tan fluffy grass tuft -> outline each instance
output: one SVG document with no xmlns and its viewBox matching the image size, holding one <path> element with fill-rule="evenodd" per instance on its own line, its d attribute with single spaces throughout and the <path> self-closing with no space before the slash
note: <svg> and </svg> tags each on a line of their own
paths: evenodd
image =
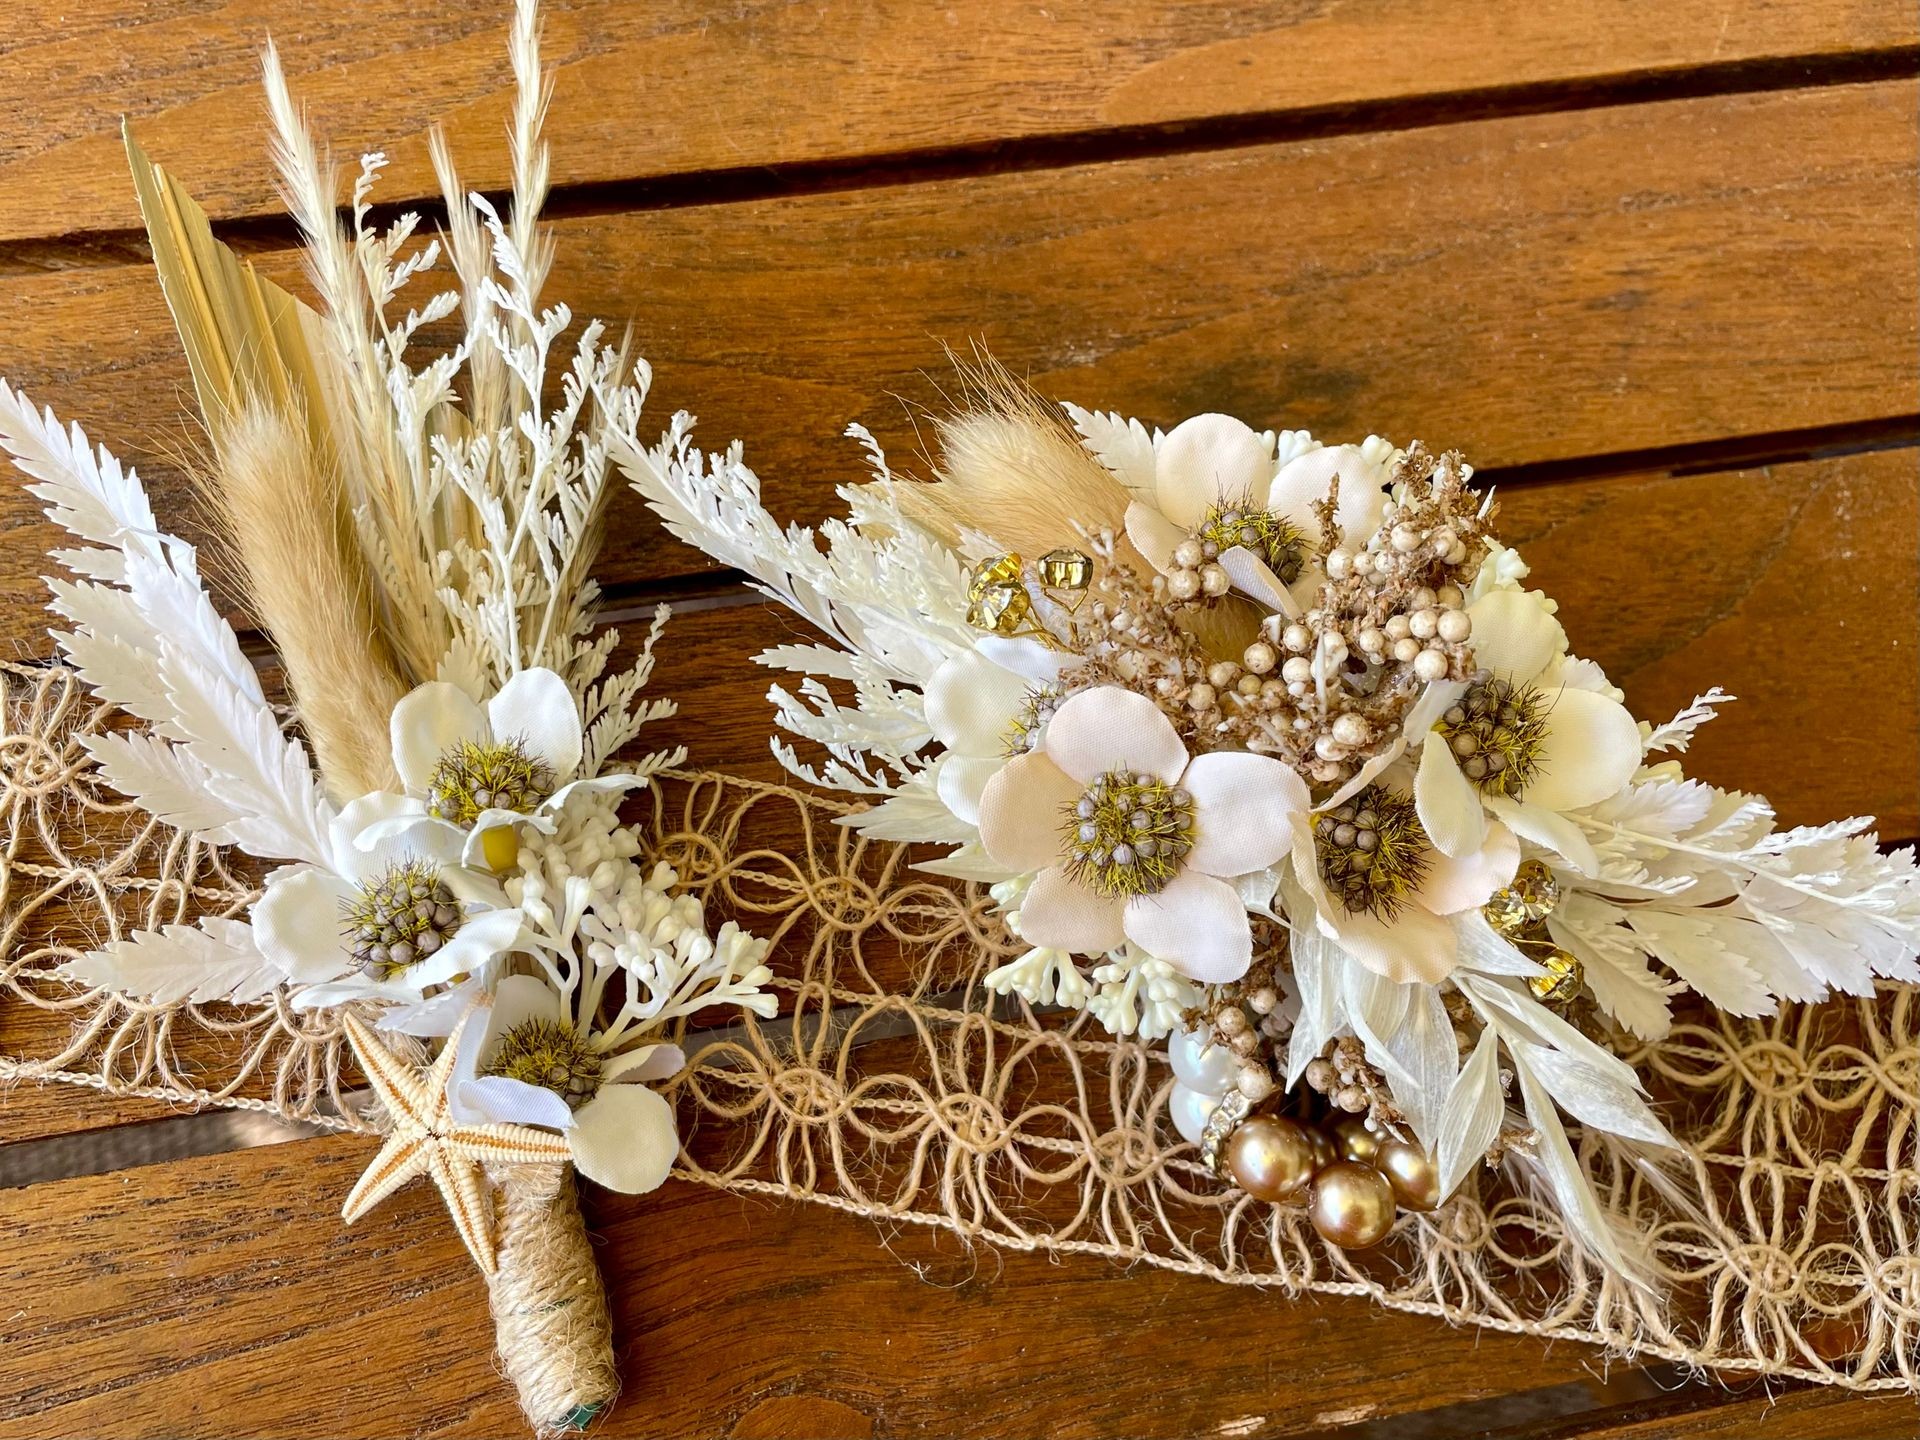
<svg viewBox="0 0 1920 1440">
<path fill-rule="evenodd" d="M 373 583 L 336 475 L 313 459 L 304 425 L 279 411 L 250 405 L 223 431 L 215 472 L 205 477 L 232 552 L 239 559 L 252 608 L 270 634 L 285 667 L 295 704 L 328 789 L 339 800 L 398 785 L 392 766 L 387 718 L 407 689 L 376 615 Z"/>
</svg>

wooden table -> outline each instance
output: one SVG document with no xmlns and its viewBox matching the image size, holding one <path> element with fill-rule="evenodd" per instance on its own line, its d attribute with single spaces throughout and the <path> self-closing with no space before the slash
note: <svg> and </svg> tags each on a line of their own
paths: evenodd
<svg viewBox="0 0 1920 1440">
<path fill-rule="evenodd" d="M 1049 393 L 1166 422 L 1209 408 L 1344 439 L 1372 432 L 1463 448 L 1504 496 L 1503 531 L 1643 715 L 1662 717 L 1716 681 L 1741 697 L 1688 757 L 1703 778 L 1770 791 L 1788 822 L 1872 811 L 1890 840 L 1920 835 L 1920 701 L 1916 697 L 1916 83 L 1920 54 L 1914 6 L 1889 0 L 1423 0 L 910 4 L 902 0 L 555 0 L 547 24 L 561 256 L 551 294 L 635 328 L 657 371 L 657 416 L 693 407 L 710 441 L 741 435 L 784 516 L 817 516 L 859 464 L 841 429 L 858 418 L 905 458 L 950 344 L 980 340 Z M 1585 1350 L 1097 1263 L 975 1253 L 834 1215 L 673 1186 L 640 1200 L 588 1198 L 613 1295 L 628 1392 L 603 1433 L 730 1436 L 1009 1435 L 1849 1437 L 1915 1434 L 1915 1402 L 1642 1372 Z M 0 1097 L 1 1169 L 46 1177 L 0 1191 L 0 1435 L 504 1435 L 519 1421 L 491 1366 L 484 1292 L 430 1191 L 409 1191 L 349 1231 L 336 1212 L 368 1144 L 326 1137 L 93 1172 L 186 1121 L 155 1101 L 19 1088 Z M 155 453 L 177 440 L 186 373 L 143 249 L 116 131 L 121 114 L 270 273 L 298 273 L 268 168 L 253 54 L 269 28 L 337 151 L 389 150 L 388 202 L 432 193 L 423 126 L 444 116 L 473 185 L 505 180 L 502 7 L 338 0 L 14 0 L 0 70 L 0 373 L 135 458 L 186 531 L 184 488 Z M 601 572 L 617 609 L 698 597 L 672 631 L 655 687 L 685 707 L 666 731 L 706 765 L 771 776 L 762 680 L 746 658 L 770 633 L 798 630 L 620 502 Z M 9 653 L 48 654 L 38 580 L 51 530 L 14 487 L 0 493 L 0 621 Z M 0 1050 L 32 1023 L 0 1005 Z"/>
</svg>

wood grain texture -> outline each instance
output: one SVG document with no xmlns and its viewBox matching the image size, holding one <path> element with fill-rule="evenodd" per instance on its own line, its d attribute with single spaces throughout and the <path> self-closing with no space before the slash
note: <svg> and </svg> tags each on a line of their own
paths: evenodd
<svg viewBox="0 0 1920 1440">
<path fill-rule="evenodd" d="M 1585 1347 L 1448 1328 L 1353 1301 L 1297 1299 L 1089 1260 L 972 1252 L 918 1231 L 884 1240 L 868 1223 L 809 1206 L 776 1205 L 672 1183 L 649 1197 L 588 1197 L 613 1302 L 626 1393 L 596 1434 L 765 1436 L 1184 1435 L 1305 1436 L 1420 1414 L 1440 1422 L 1447 1407 L 1535 1387 L 1576 1386 L 1606 1397 L 1601 1361 Z M 0 1437 L 109 1433 L 117 1437 L 314 1433 L 354 1436 L 517 1434 L 510 1396 L 491 1368 L 485 1293 L 429 1189 L 409 1188 L 352 1228 L 339 1225 L 337 1203 L 374 1149 L 367 1140 L 333 1137 L 0 1192 L 0 1281 L 9 1297 L 7 1343 L 0 1351 Z M 1869 1427 L 1911 1401 L 1864 1401 L 1830 1393 L 1800 1403 L 1800 1410 Z"/>
<path fill-rule="evenodd" d="M 1462 449 L 1483 468 L 1920 414 L 1920 375 L 1910 363 L 1920 297 L 1913 83 L 1891 82 L 1818 91 L 1703 99 L 860 192 L 563 221 L 553 293 L 585 315 L 636 316 L 640 347 L 656 364 L 655 417 L 691 407 L 712 445 L 740 435 L 782 518 L 818 515 L 834 484 L 862 475 L 860 453 L 840 432 L 860 419 L 911 465 L 914 422 L 896 397 L 934 403 L 944 367 L 937 342 L 981 339 L 1050 394 L 1167 423 L 1211 408 L 1343 439 L 1373 432 Z M 134 460 L 180 442 L 187 375 L 152 273 L 132 265 L 0 281 L 0 373 Z M 697 569 L 700 558 L 666 541 L 635 499 L 617 502 L 602 578 L 613 585 Z M 12 622 L 50 537 L 19 490 L 0 486 L 0 527 L 19 527 L 0 557 L 0 626 Z M 164 467 L 149 464 L 169 523 L 186 518 L 190 503 Z M 297 279 L 297 256 L 266 257 L 275 278 Z"/>
<path fill-rule="evenodd" d="M 720 8 L 703 0 L 578 0 L 546 6 L 546 54 L 558 69 L 552 127 L 558 183 L 570 185 L 890 156 L 1137 127 L 1547 86 L 1574 87 L 1683 72 L 1690 66 L 1824 60 L 1892 50 L 1920 39 L 1912 8 L 1863 0 L 1640 0 L 1600 7 L 1569 0 L 1403 0 L 1332 8 L 1268 0 L 1199 5 L 1116 0 L 1054 8 L 997 0 L 931 10 L 910 0 L 749 0 Z M 497 189 L 507 182 L 505 4 L 427 7 L 398 0 L 332 0 L 295 7 L 258 0 L 96 0 L 79 11 L 57 0 L 24 0 L 9 10 L 12 40 L 0 55 L 0 89 L 11 101 L 0 123 L 0 241 L 138 227 L 117 131 L 126 115 L 151 149 L 188 176 L 216 219 L 278 213 L 258 84 L 257 50 L 270 30 L 301 95 L 342 158 L 379 148 L 391 155 L 389 199 L 436 195 L 424 135 L 436 117 L 449 129 L 470 185 Z"/>
<path fill-rule="evenodd" d="M 1690 1387 L 1663 1400 L 1599 1417 L 1565 1419 L 1502 1434 L 1501 1440 L 1662 1440 L 1909 1440 L 1920 1431 L 1920 1403 L 1902 1395 L 1840 1402 L 1830 1390 L 1798 1389 L 1779 1395 L 1755 1394 L 1736 1399 Z"/>
</svg>

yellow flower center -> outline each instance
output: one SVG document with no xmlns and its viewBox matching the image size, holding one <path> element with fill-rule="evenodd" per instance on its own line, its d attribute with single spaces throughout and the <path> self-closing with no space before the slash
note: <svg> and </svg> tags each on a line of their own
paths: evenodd
<svg viewBox="0 0 1920 1440">
<path fill-rule="evenodd" d="M 1067 813 L 1063 831 L 1070 874 L 1080 883 L 1109 899 L 1158 893 L 1178 874 L 1194 839 L 1194 805 L 1191 795 L 1150 775 L 1115 770 L 1098 778 Z"/>
</svg>

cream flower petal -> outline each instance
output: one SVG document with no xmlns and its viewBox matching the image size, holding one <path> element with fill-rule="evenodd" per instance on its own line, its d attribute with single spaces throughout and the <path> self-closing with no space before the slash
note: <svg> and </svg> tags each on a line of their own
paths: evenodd
<svg viewBox="0 0 1920 1440">
<path fill-rule="evenodd" d="M 1548 601 L 1540 592 L 1500 588 L 1473 602 L 1466 611 L 1472 623 L 1471 643 L 1478 666 L 1517 683 L 1529 683 L 1566 650 L 1567 639 L 1563 628 L 1547 607 Z"/>
<path fill-rule="evenodd" d="M 1294 620 L 1303 613 L 1301 605 L 1294 595 L 1278 578 L 1268 565 L 1247 547 L 1235 545 L 1221 553 L 1218 562 L 1237 590 Z"/>
<path fill-rule="evenodd" d="M 1189 536 L 1191 532 L 1174 524 L 1152 506 L 1135 500 L 1127 508 L 1124 523 L 1127 537 L 1153 569 L 1163 574 L 1172 571 L 1174 550 Z"/>
<path fill-rule="evenodd" d="M 1368 461 L 1359 446 L 1345 445 L 1315 449 L 1290 461 L 1274 478 L 1267 497 L 1267 508 L 1285 518 L 1312 540 L 1317 540 L 1321 528 L 1311 506 L 1326 499 L 1336 474 L 1340 480 L 1336 519 L 1348 544 L 1361 542 L 1378 527 L 1385 502 L 1384 485 L 1388 477 L 1382 468 Z"/>
<path fill-rule="evenodd" d="M 486 714 L 463 690 L 453 684 L 435 681 L 417 687 L 397 703 L 390 719 L 390 737 L 395 768 L 407 791 L 425 793 L 439 759 L 462 741 L 486 742 L 492 737 Z"/>
<path fill-rule="evenodd" d="M 1043 744 L 1044 753 L 1064 772 L 1084 787 L 1100 776 L 1114 770 L 1150 774 L 1166 784 L 1176 784 L 1187 765 L 1187 749 L 1172 724 L 1156 704 L 1144 696 L 1118 686 L 1107 685 L 1080 692 L 1060 704 L 1048 726 Z"/>
<path fill-rule="evenodd" d="M 354 889 L 340 878 L 315 866 L 281 868 L 269 877 L 264 895 L 252 906 L 251 919 L 260 952 L 279 968 L 291 985 L 310 985 L 339 978 L 351 968 L 342 928 L 344 910 L 354 896 Z"/>
<path fill-rule="evenodd" d="M 449 1107 L 457 1121 L 468 1124 L 516 1124 L 568 1131 L 576 1126 L 576 1114 L 561 1096 L 548 1089 L 504 1076 L 482 1076 L 455 1081 Z"/>
<path fill-rule="evenodd" d="M 579 768 L 583 751 L 583 728 L 577 703 L 565 681 L 550 669 L 529 669 L 515 673 L 488 703 L 487 712 L 494 741 L 518 741 L 530 756 L 546 761 L 558 780 L 570 779 Z"/>
<path fill-rule="evenodd" d="M 1125 903 L 1123 922 L 1127 938 L 1196 981 L 1212 984 L 1232 982 L 1246 973 L 1251 961 L 1251 933 L 1247 913 L 1235 888 L 1224 881 L 1189 867 L 1154 895 L 1137 896 Z"/>
<path fill-rule="evenodd" d="M 335 826 L 339 834 L 348 837 L 355 849 L 372 850 L 382 840 L 397 834 L 404 834 L 407 829 L 427 819 L 426 803 L 417 796 L 387 791 L 375 791 L 352 800 L 340 812 Z M 342 864 L 336 859 L 337 868 L 350 869 L 351 862 Z M 333 849 L 343 851 L 342 847 L 336 839 Z"/>
<path fill-rule="evenodd" d="M 1055 650 L 1030 638 L 983 634 L 974 639 L 974 650 L 994 664 L 1024 679 L 1032 686 L 1054 684 L 1068 666 L 1079 663 L 1078 657 Z"/>
<path fill-rule="evenodd" d="M 1126 937 L 1122 919 L 1124 901 L 1104 898 L 1071 879 L 1062 868 L 1055 866 L 1040 871 L 1019 909 L 1019 934 L 1033 945 L 1088 955 L 1102 954 L 1120 945 Z"/>
<path fill-rule="evenodd" d="M 1624 707 L 1605 696 L 1587 689 L 1565 689 L 1544 698 L 1551 707 L 1538 757 L 1539 769 L 1525 785 L 1522 797 L 1527 803 L 1558 811 L 1581 808 L 1611 797 L 1629 783 L 1644 756 L 1639 725 Z"/>
<path fill-rule="evenodd" d="M 686 1056 L 679 1046 L 663 1043 L 642 1046 L 636 1049 L 619 1052 L 604 1058 L 601 1073 L 602 1083 L 644 1083 L 669 1079 L 686 1065 Z"/>
<path fill-rule="evenodd" d="M 569 1135 L 575 1166 L 581 1174 L 607 1188 L 629 1194 L 650 1192 L 665 1181 L 680 1150 L 673 1108 L 657 1093 L 643 1085 L 605 1085 L 575 1115 L 575 1125 Z"/>
<path fill-rule="evenodd" d="M 375 981 L 360 975 L 345 979 L 296 989 L 292 994 L 291 1007 L 297 1011 L 335 1008 L 349 1003 L 368 1002 L 387 1007 L 417 1003 L 421 998 L 419 991 L 402 983 Z"/>
<path fill-rule="evenodd" d="M 1456 966 L 1459 940 L 1451 922 L 1416 905 L 1403 905 L 1390 921 L 1373 915 L 1348 912 L 1335 900 L 1319 916 L 1321 931 L 1364 966 L 1398 983 L 1420 982 L 1432 984 L 1445 979 Z"/>
<path fill-rule="evenodd" d="M 1195 839 L 1186 861 L 1188 867 L 1213 877 L 1231 877 L 1268 868 L 1288 853 L 1293 842 L 1292 816 L 1310 810 L 1311 799 L 1305 783 L 1289 766 L 1269 756 L 1223 751 L 1196 756 L 1179 783 L 1193 798 L 1195 806 Z"/>
<path fill-rule="evenodd" d="M 432 996 L 407 1003 L 396 1003 L 383 1010 L 375 1021 L 375 1028 L 422 1038 L 445 1038 L 478 1000 L 484 998 L 484 987 L 479 977 L 470 977 L 465 981 L 441 990 Z"/>
<path fill-rule="evenodd" d="M 1486 830 L 1485 812 L 1480 793 L 1461 771 L 1444 735 L 1430 731 L 1423 743 L 1413 792 L 1420 824 L 1433 846 L 1444 856 L 1461 856 L 1477 850 L 1484 841 Z"/>
<path fill-rule="evenodd" d="M 1191 531 L 1203 522 L 1207 509 L 1220 499 L 1257 500 L 1273 477 L 1273 453 L 1262 436 L 1234 417 L 1214 413 L 1191 417 L 1170 431 L 1156 448 L 1156 496 L 1159 510 L 1168 520 Z"/>
<path fill-rule="evenodd" d="M 492 910 L 466 917 L 451 939 L 436 952 L 409 967 L 398 978 L 417 988 L 443 983 L 459 975 L 475 973 L 501 953 L 513 948 L 520 936 L 521 916 L 519 910 Z"/>
<path fill-rule="evenodd" d="M 989 782 L 1008 762 L 1005 758 L 950 753 L 937 761 L 935 779 L 936 791 L 942 803 L 959 819 L 970 824 L 978 824 L 982 797 Z"/>
<path fill-rule="evenodd" d="M 942 663 L 926 683 L 923 693 L 925 718 L 935 738 L 949 750 L 972 755 L 991 755 L 1003 749 L 1011 722 L 1029 691 L 1028 681 L 973 651 L 963 652 Z"/>
<path fill-rule="evenodd" d="M 982 844 L 994 861 L 1014 874 L 1024 874 L 1058 862 L 1064 850 L 1062 834 L 1069 812 L 1085 788 L 1071 779 L 1044 753 L 1030 753 L 1007 762 L 986 784 L 980 800 L 978 819 Z"/>
<path fill-rule="evenodd" d="M 1574 869 L 1587 876 L 1597 876 L 1600 868 L 1599 858 L 1591 842 L 1577 825 L 1560 814 L 1536 805 L 1488 796 L 1487 805 L 1490 811 L 1519 835 L 1531 842 L 1558 855 Z"/>
<path fill-rule="evenodd" d="M 1513 880 L 1520 858 L 1518 842 L 1512 831 L 1497 821 L 1487 825 L 1484 845 L 1457 858 L 1438 853 L 1430 857 L 1428 867 L 1413 896 L 1420 907 L 1442 916 L 1475 909 L 1486 903 L 1493 893 Z"/>
</svg>

